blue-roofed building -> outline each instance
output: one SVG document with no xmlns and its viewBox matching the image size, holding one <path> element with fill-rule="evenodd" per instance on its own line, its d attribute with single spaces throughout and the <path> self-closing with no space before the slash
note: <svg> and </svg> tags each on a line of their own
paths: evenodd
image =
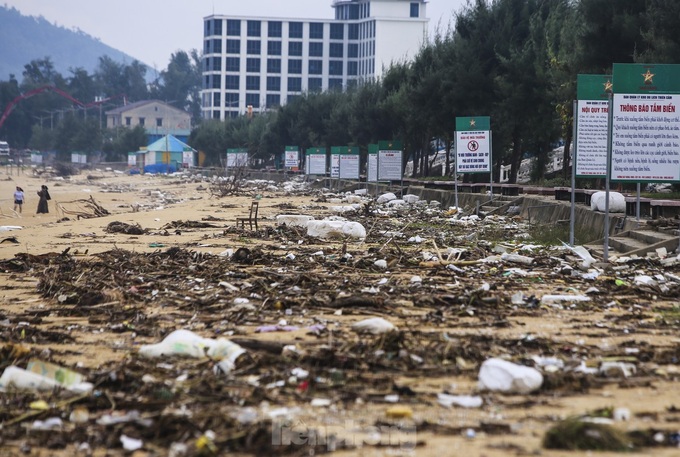
<svg viewBox="0 0 680 457">
<path fill-rule="evenodd" d="M 196 166 L 197 162 L 197 151 L 187 144 L 172 135 L 166 135 L 161 138 L 148 145 L 146 148 L 134 153 L 129 153 L 128 160 L 128 164 L 142 170 L 146 173 L 171 173 L 183 168 L 188 168 Z"/>
</svg>

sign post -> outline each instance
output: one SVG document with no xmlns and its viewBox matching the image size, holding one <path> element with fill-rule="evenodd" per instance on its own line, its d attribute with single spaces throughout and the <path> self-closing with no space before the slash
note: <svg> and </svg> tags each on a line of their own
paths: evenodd
<svg viewBox="0 0 680 457">
<path fill-rule="evenodd" d="M 626 182 L 680 182 L 680 65 L 660 64 L 613 64 L 613 82 L 615 90 L 611 99 L 611 118 L 609 148 L 608 175 L 611 181 Z M 607 261 L 608 241 L 608 233 L 605 233 L 605 261 Z M 605 199 L 609 202 L 609 188 Z M 605 222 L 608 221 L 608 206 Z"/>
<path fill-rule="evenodd" d="M 377 194 L 377 163 L 378 151 L 379 149 L 378 144 L 368 144 L 367 167 L 367 192 L 368 190 L 368 183 L 376 183 L 375 188 L 376 196 Z"/>
<path fill-rule="evenodd" d="M 339 155 L 339 179 L 343 179 L 358 180 L 360 172 L 360 152 L 358 147 L 340 147 L 341 152 Z"/>
<path fill-rule="evenodd" d="M 607 146 L 609 118 L 609 95 L 612 90 L 612 75 L 589 75 L 579 74 L 577 78 L 577 100 L 574 105 L 573 139 L 574 139 L 571 188 L 570 235 L 570 245 L 574 246 L 575 206 L 575 185 L 576 177 L 599 178 L 605 178 L 607 173 Z"/>
<path fill-rule="evenodd" d="M 456 173 L 490 173 L 490 194 L 493 199 L 493 183 L 492 162 L 491 141 L 490 118 L 487 116 L 480 116 L 476 117 L 456 117 L 456 163 L 455 165 Z"/>
<path fill-rule="evenodd" d="M 377 173 L 377 181 L 400 181 L 401 191 L 403 195 L 403 146 L 401 141 L 379 141 L 378 146 Z"/>
</svg>

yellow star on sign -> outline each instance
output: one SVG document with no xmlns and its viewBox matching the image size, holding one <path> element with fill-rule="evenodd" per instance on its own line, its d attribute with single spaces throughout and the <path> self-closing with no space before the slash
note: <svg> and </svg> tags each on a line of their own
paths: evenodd
<svg viewBox="0 0 680 457">
<path fill-rule="evenodd" d="M 613 88 L 613 83 L 609 80 L 607 80 L 604 84 L 604 88 L 605 92 L 611 92 Z"/>
<path fill-rule="evenodd" d="M 644 78 L 644 83 L 647 84 L 652 84 L 653 82 L 653 76 L 654 78 L 655 74 L 651 73 L 649 69 L 648 69 L 646 73 L 642 74 L 642 75 Z"/>
<path fill-rule="evenodd" d="M 475 119 L 471 119 L 470 122 L 470 126 L 471 128 L 476 126 L 476 122 Z"/>
</svg>

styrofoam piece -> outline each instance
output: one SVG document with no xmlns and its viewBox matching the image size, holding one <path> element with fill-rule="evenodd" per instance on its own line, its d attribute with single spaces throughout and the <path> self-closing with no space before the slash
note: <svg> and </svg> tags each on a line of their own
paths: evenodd
<svg viewBox="0 0 680 457">
<path fill-rule="evenodd" d="M 379 334 L 389 332 L 397 329 L 392 323 L 391 323 L 383 318 L 377 317 L 363 320 L 355 323 L 351 326 L 352 330 L 358 333 L 364 333 Z"/>
<path fill-rule="evenodd" d="M 409 204 L 413 204 L 417 203 L 420 199 L 420 197 L 416 195 L 411 194 L 407 194 L 402 197 L 402 198 L 405 202 Z"/>
<path fill-rule="evenodd" d="M 480 408 L 483 404 L 483 400 L 480 396 L 458 395 L 451 395 L 443 393 L 438 393 L 438 403 L 443 406 L 447 407 L 458 406 L 465 408 Z"/>
<path fill-rule="evenodd" d="M 626 207 L 625 197 L 620 192 L 609 192 L 609 213 L 625 213 Z M 602 212 L 605 212 L 606 198 L 606 191 L 595 192 L 591 197 L 591 210 Z"/>
<path fill-rule="evenodd" d="M 287 214 L 283 215 L 277 215 L 276 218 L 277 225 L 284 225 L 291 227 L 305 227 L 309 221 L 314 220 L 314 216 L 304 215 L 298 215 Z"/>
<path fill-rule="evenodd" d="M 383 194 L 377 198 L 377 203 L 382 204 L 386 203 L 390 201 L 398 199 L 394 193 L 386 193 L 384 194 Z"/>
<path fill-rule="evenodd" d="M 327 238 L 348 236 L 353 238 L 362 239 L 366 237 L 366 229 L 359 222 L 341 221 L 330 221 L 326 220 L 318 221 L 314 220 L 307 223 L 307 235 L 319 238 Z"/>
<path fill-rule="evenodd" d="M 543 382 L 543 376 L 539 371 L 533 368 L 517 364 L 501 359 L 495 358 L 491 358 L 482 363 L 479 373 L 479 388 L 483 390 L 488 390 L 506 393 L 514 393 L 525 394 L 530 393 L 540 388 Z"/>
</svg>

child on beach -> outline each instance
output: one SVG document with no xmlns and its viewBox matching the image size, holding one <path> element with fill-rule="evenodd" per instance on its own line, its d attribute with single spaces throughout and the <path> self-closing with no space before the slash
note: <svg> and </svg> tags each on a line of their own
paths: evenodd
<svg viewBox="0 0 680 457">
<path fill-rule="evenodd" d="M 14 211 L 16 212 L 18 207 L 18 212 L 21 213 L 22 211 L 22 204 L 23 206 L 25 196 L 22 188 L 16 185 L 16 189 L 14 193 Z"/>
</svg>

